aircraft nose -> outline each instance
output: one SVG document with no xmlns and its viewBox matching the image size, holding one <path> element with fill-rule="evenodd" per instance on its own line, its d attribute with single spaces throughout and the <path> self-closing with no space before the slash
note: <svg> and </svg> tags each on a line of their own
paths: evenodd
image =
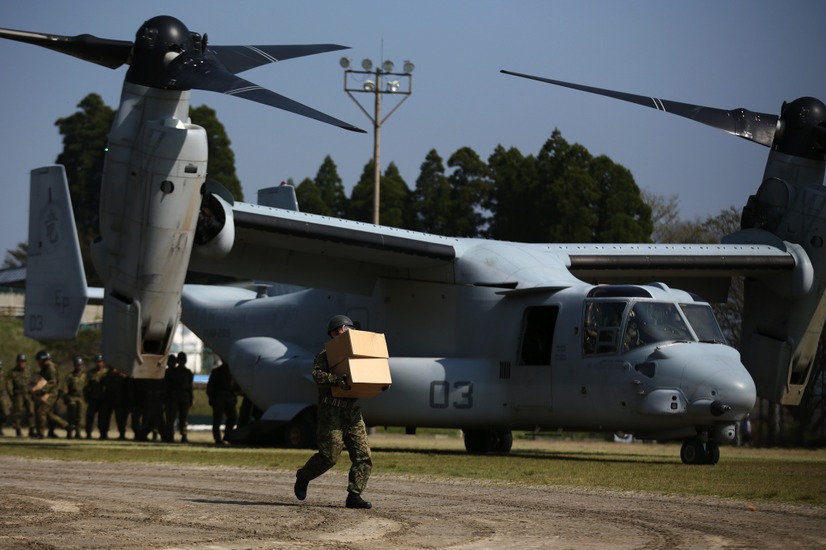
<svg viewBox="0 0 826 550">
<path fill-rule="evenodd" d="M 716 373 L 707 380 L 707 385 L 711 388 L 712 400 L 709 406 L 713 416 L 725 416 L 729 418 L 741 418 L 750 413 L 756 401 L 756 387 L 751 377 L 741 364 L 737 372 L 725 371 Z"/>
</svg>

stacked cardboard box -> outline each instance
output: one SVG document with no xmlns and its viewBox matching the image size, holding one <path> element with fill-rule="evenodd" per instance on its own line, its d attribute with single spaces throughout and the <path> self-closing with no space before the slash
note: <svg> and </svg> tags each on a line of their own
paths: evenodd
<svg viewBox="0 0 826 550">
<path fill-rule="evenodd" d="M 352 387 L 349 391 L 334 387 L 331 394 L 335 397 L 365 398 L 374 396 L 391 385 L 391 379 L 389 367 L 389 355 L 385 339 L 383 334 L 351 329 L 328 341 L 325 345 L 328 362 L 336 374 L 347 374 Z"/>
</svg>

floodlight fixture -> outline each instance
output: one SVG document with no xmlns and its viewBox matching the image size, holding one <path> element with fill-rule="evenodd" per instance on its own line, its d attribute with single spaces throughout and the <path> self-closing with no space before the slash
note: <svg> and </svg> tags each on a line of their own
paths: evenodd
<svg viewBox="0 0 826 550">
<path fill-rule="evenodd" d="M 405 59 L 403 67 L 403 71 L 406 73 L 410 73 L 414 71 L 415 65 L 410 61 Z"/>
<path fill-rule="evenodd" d="M 362 62 L 361 64 L 362 68 L 366 71 L 368 71 L 372 70 L 373 66 L 372 62 L 369 58 L 365 58 Z"/>
<path fill-rule="evenodd" d="M 382 69 L 385 73 L 389 73 L 392 72 L 394 67 L 394 63 L 390 60 L 385 60 L 382 64 Z"/>
<path fill-rule="evenodd" d="M 391 93 L 394 93 L 398 91 L 400 87 L 400 83 L 397 79 L 393 81 L 387 82 L 386 86 L 386 90 Z"/>
<path fill-rule="evenodd" d="M 376 90 L 376 86 L 375 82 L 371 80 L 368 80 L 364 82 L 363 86 L 363 90 L 366 92 L 373 92 Z"/>
<path fill-rule="evenodd" d="M 349 68 L 351 64 L 351 59 L 347 57 L 341 57 L 340 62 L 340 66 L 345 69 L 349 69 Z"/>
</svg>

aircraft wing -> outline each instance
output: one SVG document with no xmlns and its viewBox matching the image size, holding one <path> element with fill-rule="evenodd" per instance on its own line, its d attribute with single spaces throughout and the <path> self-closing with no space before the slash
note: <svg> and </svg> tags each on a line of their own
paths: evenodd
<svg viewBox="0 0 826 550">
<path fill-rule="evenodd" d="M 731 277 L 738 275 L 754 277 L 794 272 L 800 264 L 804 267 L 808 258 L 796 256 L 787 243 L 750 232 L 737 243 L 710 245 L 620 244 L 538 244 L 446 237 L 281 209 L 236 202 L 230 207 L 235 240 L 227 256 L 219 260 L 209 259 L 193 254 L 190 271 L 324 288 L 329 290 L 370 294 L 379 278 L 413 280 L 500 288 L 506 293 L 549 291 L 586 282 L 594 284 L 663 282 L 671 286 L 698 293 L 711 301 L 724 300 Z"/>
</svg>

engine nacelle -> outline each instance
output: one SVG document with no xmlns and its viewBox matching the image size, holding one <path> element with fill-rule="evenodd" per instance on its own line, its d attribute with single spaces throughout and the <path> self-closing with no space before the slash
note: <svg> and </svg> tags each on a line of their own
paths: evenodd
<svg viewBox="0 0 826 550">
<path fill-rule="evenodd" d="M 218 260 L 227 256 L 231 250 L 235 240 L 235 231 L 232 208 L 223 198 L 211 193 L 207 193 L 203 195 L 195 236 L 195 252 L 201 257 L 212 260 Z"/>
<path fill-rule="evenodd" d="M 191 254 L 207 163 L 207 137 L 203 128 L 188 123 L 189 93 L 148 88 L 127 82 L 124 86 L 120 108 L 111 132 L 104 169 L 101 199 L 101 238 L 94 246 L 95 263 L 105 284 L 102 353 L 107 363 L 137 378 L 163 378 L 165 369 L 165 361 L 180 314 L 181 293 Z"/>
</svg>

